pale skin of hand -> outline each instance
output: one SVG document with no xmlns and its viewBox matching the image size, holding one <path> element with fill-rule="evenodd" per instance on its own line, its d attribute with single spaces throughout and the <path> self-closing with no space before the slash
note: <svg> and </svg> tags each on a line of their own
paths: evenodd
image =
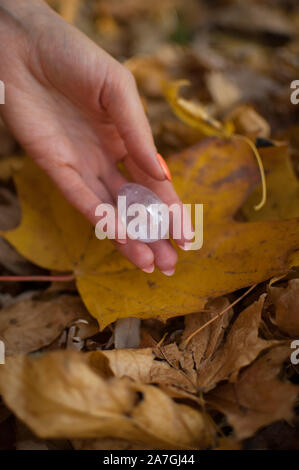
<svg viewBox="0 0 299 470">
<path fill-rule="evenodd" d="M 92 224 L 96 224 L 95 208 L 102 202 L 114 202 L 121 186 L 127 181 L 117 168 L 117 163 L 123 161 L 133 181 L 145 185 L 157 194 L 163 202 L 170 204 L 180 202 L 172 185 L 167 179 L 156 157 L 157 151 L 154 144 L 151 131 L 139 97 L 134 79 L 129 71 L 74 27 L 66 22 L 40 0 L 0 0 L 0 48 L 1 52 L 0 77 L 6 88 L 6 104 L 0 107 L 2 118 L 15 137 L 40 167 L 51 177 L 66 199 L 84 215 Z M 155 266 L 167 275 L 173 274 L 178 255 L 168 239 L 145 245 L 139 241 L 127 239 L 125 243 L 114 242 L 117 249 L 135 265 L 146 272 L 151 272 Z M 184 238 L 178 240 L 179 246 L 184 245 Z"/>
</svg>

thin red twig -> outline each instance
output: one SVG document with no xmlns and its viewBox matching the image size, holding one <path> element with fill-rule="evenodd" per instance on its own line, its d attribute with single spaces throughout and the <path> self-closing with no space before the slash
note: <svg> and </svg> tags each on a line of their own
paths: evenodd
<svg viewBox="0 0 299 470">
<path fill-rule="evenodd" d="M 54 275 L 42 275 L 20 276 L 0 276 L 0 281 L 7 282 L 37 282 L 66 282 L 74 280 L 75 278 L 74 274 L 69 274 L 71 275 L 52 276 Z"/>
</svg>

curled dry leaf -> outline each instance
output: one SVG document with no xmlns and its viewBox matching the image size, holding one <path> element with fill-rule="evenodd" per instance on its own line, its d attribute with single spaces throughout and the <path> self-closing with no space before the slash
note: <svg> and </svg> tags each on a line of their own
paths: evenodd
<svg viewBox="0 0 299 470">
<path fill-rule="evenodd" d="M 263 350 L 272 346 L 276 341 L 268 341 L 261 339 L 258 335 L 265 295 L 262 295 L 259 300 L 254 303 L 241 312 L 233 324 L 222 346 L 215 352 L 213 345 L 213 339 L 210 345 L 211 349 L 202 350 L 201 345 L 196 348 L 195 343 L 199 344 L 206 341 L 206 337 L 207 333 L 204 328 L 198 335 L 196 335 L 187 347 L 191 352 L 193 361 L 193 367 L 188 369 L 194 377 L 193 369 L 196 369 L 196 384 L 198 389 L 206 392 L 214 388 L 216 384 L 223 380 L 236 381 L 240 369 L 250 364 L 258 355 Z M 221 317 L 218 321 L 218 328 L 222 328 L 221 321 Z M 222 332 L 218 330 L 218 334 L 221 338 Z M 183 362 L 182 367 L 185 367 Z"/>
<path fill-rule="evenodd" d="M 187 347 L 183 348 L 181 360 L 180 362 L 183 369 L 187 370 L 194 380 L 200 368 L 200 364 L 204 361 L 210 359 L 218 348 L 223 338 L 223 336 L 233 314 L 233 310 L 229 309 L 227 312 L 205 328 L 191 339 Z M 227 298 L 223 297 L 212 300 L 207 306 L 208 312 L 201 312 L 196 314 L 188 315 L 185 319 L 185 329 L 181 339 L 182 346 L 193 332 L 197 330 L 229 306 L 229 302 Z"/>
<path fill-rule="evenodd" d="M 236 222 L 233 217 L 258 181 L 258 170 L 249 146 L 243 141 L 212 139 L 167 159 L 173 178 L 174 186 L 185 203 L 204 203 L 204 245 L 200 251 L 180 252 L 175 275 L 170 278 L 157 271 L 150 275 L 141 272 L 122 257 L 108 240 L 99 241 L 95 236 L 93 227 L 65 201 L 48 177 L 29 158 L 16 178 L 16 182 L 22 207 L 23 216 L 21 225 L 15 230 L 6 233 L 5 237 L 27 258 L 43 267 L 60 271 L 73 271 L 76 277 L 77 287 L 88 310 L 99 321 L 102 328 L 117 319 L 126 317 L 149 318 L 155 316 L 164 318 L 201 311 L 209 299 L 287 272 L 291 266 L 290 257 L 295 250 L 299 250 L 299 228 L 298 219 L 245 223 Z"/>
<path fill-rule="evenodd" d="M 233 122 L 235 129 L 236 133 L 246 135 L 254 140 L 254 139 L 258 137 L 269 138 L 271 131 L 270 127 L 268 123 L 255 109 L 250 106 L 246 105 L 240 105 L 232 111 L 229 115 L 229 119 Z"/>
<path fill-rule="evenodd" d="M 79 318 L 86 318 L 93 327 L 94 335 L 97 331 L 97 326 L 95 321 L 89 315 L 79 297 L 63 295 L 56 298 L 52 298 L 47 300 L 39 299 L 29 299 L 18 302 L 10 306 L 3 308 L 0 312 L 0 338 L 6 344 L 6 355 L 25 354 L 35 351 L 50 344 L 59 336 L 62 331 L 74 321 Z"/>
<path fill-rule="evenodd" d="M 269 293 L 275 309 L 275 318 L 271 320 L 277 325 L 280 330 L 292 337 L 299 337 L 299 279 L 293 279 L 288 282 L 288 286 L 284 288 L 282 287 L 269 287 Z"/>
<path fill-rule="evenodd" d="M 158 357 L 150 347 L 145 349 L 131 350 L 115 350 L 103 351 L 103 353 L 109 360 L 109 365 L 116 377 L 128 377 L 138 382 L 149 384 L 157 384 L 161 388 L 166 391 L 172 396 L 181 396 L 185 397 L 189 394 L 196 394 L 196 389 L 192 383 L 184 373 L 171 366 L 168 355 L 164 356 L 160 354 Z M 195 397 L 189 396 L 191 399 Z M 173 344 L 171 346 L 177 346 Z"/>
<path fill-rule="evenodd" d="M 236 437 L 240 439 L 244 439 L 251 436 L 260 428 L 282 419 L 291 420 L 293 415 L 293 408 L 299 392 L 299 387 L 279 378 L 283 363 L 290 357 L 290 349 L 289 345 L 281 345 L 273 348 L 261 357 L 242 373 L 236 383 L 232 384 L 227 384 L 220 386 L 206 396 L 206 400 L 217 409 L 226 415 L 228 422 L 234 429 Z"/>
<path fill-rule="evenodd" d="M 147 444 L 159 448 L 196 448 L 205 447 L 211 443 L 211 431 L 202 414 L 188 406 L 175 403 L 164 392 L 153 386 L 140 384 L 125 378 L 121 379 L 114 378 L 107 359 L 100 351 L 85 354 L 73 351 L 58 351 L 38 358 L 19 356 L 9 359 L 0 371 L 0 391 L 6 405 L 41 438 L 112 438 L 127 440 L 139 444 Z"/>
</svg>

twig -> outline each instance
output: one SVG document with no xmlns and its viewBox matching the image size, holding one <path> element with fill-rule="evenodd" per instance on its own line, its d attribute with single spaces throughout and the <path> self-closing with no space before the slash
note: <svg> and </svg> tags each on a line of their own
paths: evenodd
<svg viewBox="0 0 299 470">
<path fill-rule="evenodd" d="M 46 276 L 47 275 L 17 276 L 0 276 L 0 282 L 33 282 L 55 282 L 66 282 L 74 280 L 75 278 L 74 274 L 69 274 L 71 275 L 54 276 L 50 275 Z"/>
<path fill-rule="evenodd" d="M 255 288 L 257 284 L 251 286 L 247 291 L 218 314 L 203 325 L 192 333 L 189 336 L 183 343 L 183 346 L 186 347 L 189 343 L 192 338 L 201 331 L 212 323 L 219 318 L 231 308 L 237 304 L 239 302 Z"/>
</svg>

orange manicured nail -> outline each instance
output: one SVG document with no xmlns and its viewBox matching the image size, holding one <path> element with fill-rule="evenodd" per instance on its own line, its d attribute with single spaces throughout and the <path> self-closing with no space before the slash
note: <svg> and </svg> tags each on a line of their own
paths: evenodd
<svg viewBox="0 0 299 470">
<path fill-rule="evenodd" d="M 157 158 L 160 164 L 161 168 L 162 168 L 165 175 L 168 180 L 171 181 L 171 175 L 168 167 L 163 157 L 158 153 L 157 154 Z"/>
</svg>

